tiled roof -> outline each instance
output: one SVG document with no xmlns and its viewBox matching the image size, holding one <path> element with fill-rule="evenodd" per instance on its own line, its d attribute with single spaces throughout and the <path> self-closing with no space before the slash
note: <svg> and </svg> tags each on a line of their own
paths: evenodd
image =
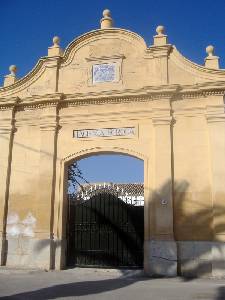
<svg viewBox="0 0 225 300">
<path fill-rule="evenodd" d="M 92 183 L 90 184 L 83 184 L 80 188 L 78 192 L 78 193 L 82 193 L 87 194 L 91 191 L 96 190 L 110 190 L 117 191 L 118 194 L 121 195 L 140 196 L 144 196 L 144 187 L 143 183 Z"/>
</svg>

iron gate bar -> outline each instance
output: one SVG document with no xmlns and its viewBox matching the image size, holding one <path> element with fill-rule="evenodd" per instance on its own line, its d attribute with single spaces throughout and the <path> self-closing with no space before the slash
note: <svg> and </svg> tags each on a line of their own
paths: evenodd
<svg viewBox="0 0 225 300">
<path fill-rule="evenodd" d="M 143 267 L 143 250 L 144 228 L 144 206 L 135 206 L 127 203 L 119 198 L 117 193 L 104 189 L 92 192 L 91 197 L 87 199 L 79 197 L 72 199 L 69 198 L 68 233 L 68 242 L 67 247 L 68 253 L 67 258 L 69 266 L 84 266 L 117 267 Z"/>
</svg>

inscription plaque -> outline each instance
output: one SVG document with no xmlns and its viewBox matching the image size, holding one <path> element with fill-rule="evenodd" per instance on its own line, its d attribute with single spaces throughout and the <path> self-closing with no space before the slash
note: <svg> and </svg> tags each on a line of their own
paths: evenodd
<svg viewBox="0 0 225 300">
<path fill-rule="evenodd" d="M 93 65 L 92 73 L 93 83 L 109 82 L 113 82 L 116 81 L 116 63 L 106 63 L 104 64 L 99 64 Z"/>
<path fill-rule="evenodd" d="M 73 133 L 73 137 L 76 138 L 80 139 L 85 138 L 104 137 L 123 136 L 129 137 L 133 137 L 135 134 L 135 127 L 123 127 L 119 128 L 110 128 L 94 129 L 90 129 L 74 130 Z"/>
</svg>

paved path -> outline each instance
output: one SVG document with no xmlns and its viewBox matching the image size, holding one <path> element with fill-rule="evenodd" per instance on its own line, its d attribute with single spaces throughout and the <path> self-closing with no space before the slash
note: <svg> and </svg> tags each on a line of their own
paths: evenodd
<svg viewBox="0 0 225 300">
<path fill-rule="evenodd" d="M 150 279 L 143 276 L 141 272 L 125 270 L 122 272 L 117 270 L 85 269 L 75 269 L 71 270 L 47 272 L 34 270 L 25 270 L 5 269 L 0 267 L 0 299 L 19 300 L 23 299 L 32 300 L 60 299 L 105 300 L 175 300 L 225 300 L 225 280 L 213 280 L 206 279 L 190 280 L 186 281 L 180 278 L 168 279 Z"/>
</svg>

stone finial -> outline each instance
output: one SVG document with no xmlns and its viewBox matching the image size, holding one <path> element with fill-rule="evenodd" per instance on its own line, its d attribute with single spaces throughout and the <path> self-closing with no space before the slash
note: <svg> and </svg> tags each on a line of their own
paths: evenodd
<svg viewBox="0 0 225 300">
<path fill-rule="evenodd" d="M 48 50 L 48 56 L 52 57 L 55 56 L 61 56 L 63 55 L 63 51 L 61 47 L 60 46 L 60 38 L 58 36 L 54 36 L 52 40 L 53 42 L 53 46 L 49 47 Z"/>
<path fill-rule="evenodd" d="M 215 69 L 219 69 L 219 57 L 214 55 L 214 46 L 210 45 L 206 47 L 206 52 L 208 55 L 205 59 L 205 67 Z"/>
<path fill-rule="evenodd" d="M 158 34 L 153 37 L 154 39 L 154 45 L 156 46 L 160 46 L 168 44 L 167 37 L 168 36 L 164 34 L 165 28 L 164 26 L 160 25 L 158 27 L 157 25 L 156 32 Z"/>
<path fill-rule="evenodd" d="M 17 66 L 16 65 L 12 65 L 9 67 L 10 75 L 12 76 L 16 76 L 17 68 Z"/>
<path fill-rule="evenodd" d="M 103 12 L 103 17 L 100 21 L 101 29 L 112 28 L 113 26 L 113 19 L 111 17 L 111 13 L 109 9 L 105 9 Z"/>
<path fill-rule="evenodd" d="M 206 52 L 208 55 L 209 56 L 214 56 L 214 46 L 210 45 L 206 47 Z"/>
<path fill-rule="evenodd" d="M 9 74 L 4 77 L 4 87 L 7 86 L 14 84 L 17 80 L 17 79 L 16 75 L 17 69 L 16 65 L 11 65 L 9 68 L 10 74 Z"/>
<path fill-rule="evenodd" d="M 164 30 L 165 30 L 164 26 L 160 25 L 158 27 L 157 25 L 156 32 L 157 34 L 161 36 L 162 35 L 164 35 Z"/>
<path fill-rule="evenodd" d="M 53 40 L 53 47 L 58 47 L 60 43 L 60 38 L 58 36 L 54 36 L 52 42 Z"/>
</svg>

